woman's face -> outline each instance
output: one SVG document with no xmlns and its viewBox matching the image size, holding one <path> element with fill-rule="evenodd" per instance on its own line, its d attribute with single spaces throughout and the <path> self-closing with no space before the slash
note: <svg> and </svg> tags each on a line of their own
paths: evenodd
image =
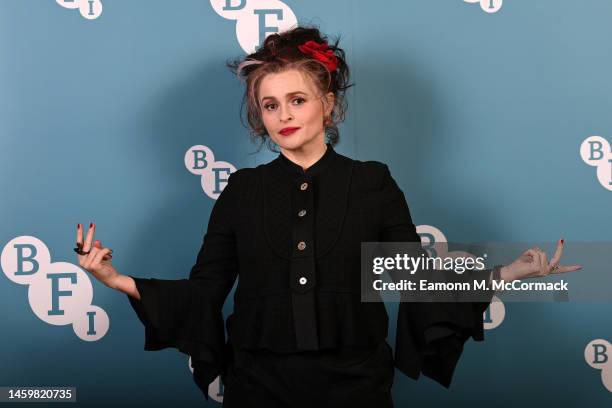
<svg viewBox="0 0 612 408">
<path fill-rule="evenodd" d="M 313 82 L 307 75 L 295 70 L 289 70 L 278 73 L 269 74 L 264 77 L 260 83 L 258 96 L 263 123 L 273 141 L 282 149 L 291 150 L 300 149 L 304 147 L 314 146 L 319 143 L 324 144 L 324 117 L 329 115 L 332 111 L 334 94 L 330 92 L 325 96 L 328 103 L 325 109 L 323 105 L 324 96 L 320 95 Z M 299 128 L 292 133 L 283 134 L 282 130 L 289 128 Z"/>
</svg>

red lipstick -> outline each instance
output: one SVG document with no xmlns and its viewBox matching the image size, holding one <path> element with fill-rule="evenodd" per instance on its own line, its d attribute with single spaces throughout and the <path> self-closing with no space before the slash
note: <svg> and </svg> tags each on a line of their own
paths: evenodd
<svg viewBox="0 0 612 408">
<path fill-rule="evenodd" d="M 295 131 L 299 129 L 299 127 L 288 127 L 281 129 L 279 133 L 280 133 L 284 136 L 287 136 L 295 132 Z"/>
</svg>

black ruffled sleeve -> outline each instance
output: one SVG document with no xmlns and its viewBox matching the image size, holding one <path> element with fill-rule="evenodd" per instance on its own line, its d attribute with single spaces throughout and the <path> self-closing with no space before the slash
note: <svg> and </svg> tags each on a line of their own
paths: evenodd
<svg viewBox="0 0 612 408">
<path fill-rule="evenodd" d="M 448 388 L 458 361 L 461 356 L 465 342 L 470 337 L 477 341 L 484 341 L 483 316 L 495 291 L 488 290 L 489 302 L 403 302 L 399 304 L 396 332 L 395 355 L 395 365 L 401 372 L 416 380 L 421 373 Z M 420 238 L 413 223 L 404 194 L 390 174 L 388 166 L 383 164 L 384 168 L 382 179 L 382 208 L 384 212 L 380 242 L 420 242 Z M 476 280 L 490 277 L 491 269 L 471 272 Z"/>
<path fill-rule="evenodd" d="M 142 299 L 138 300 L 128 295 L 129 302 L 145 327 L 145 339 L 144 350 L 153 351 L 171 347 L 191 356 L 194 380 L 208 400 L 208 386 L 226 367 L 229 346 L 225 343 L 225 333 L 222 309 L 224 302 L 236 279 L 238 271 L 235 237 L 230 221 L 237 202 L 237 177 L 236 172 L 231 174 L 225 187 L 214 204 L 210 217 L 206 234 L 188 279 L 172 280 L 139 278 L 132 276 Z"/>
</svg>

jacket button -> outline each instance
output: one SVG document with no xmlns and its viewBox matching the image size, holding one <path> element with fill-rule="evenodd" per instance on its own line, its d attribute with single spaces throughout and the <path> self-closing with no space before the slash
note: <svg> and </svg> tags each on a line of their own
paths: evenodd
<svg viewBox="0 0 612 408">
<path fill-rule="evenodd" d="M 299 211 L 298 215 L 299 217 L 303 217 L 306 213 L 306 211 L 307 210 L 303 209 Z"/>
<path fill-rule="evenodd" d="M 299 280 L 299 282 L 301 285 L 305 285 L 307 283 L 307 279 L 305 277 L 301 277 Z"/>
<path fill-rule="evenodd" d="M 302 191 L 307 189 L 308 187 L 308 183 L 305 182 L 301 184 L 300 187 L 300 188 Z"/>
<path fill-rule="evenodd" d="M 304 250 L 306 246 L 306 243 L 304 241 L 300 241 L 297 246 L 298 249 L 300 250 Z"/>
</svg>

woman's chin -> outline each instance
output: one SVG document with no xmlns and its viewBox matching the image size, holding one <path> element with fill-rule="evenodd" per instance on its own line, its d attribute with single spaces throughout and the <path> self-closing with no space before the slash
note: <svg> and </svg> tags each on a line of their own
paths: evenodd
<svg viewBox="0 0 612 408">
<path fill-rule="evenodd" d="M 278 135 L 278 140 L 277 144 L 281 147 L 287 149 L 294 149 L 301 146 L 304 142 L 304 140 L 298 135 L 293 134 L 291 135 L 286 136 L 280 135 Z"/>
</svg>

